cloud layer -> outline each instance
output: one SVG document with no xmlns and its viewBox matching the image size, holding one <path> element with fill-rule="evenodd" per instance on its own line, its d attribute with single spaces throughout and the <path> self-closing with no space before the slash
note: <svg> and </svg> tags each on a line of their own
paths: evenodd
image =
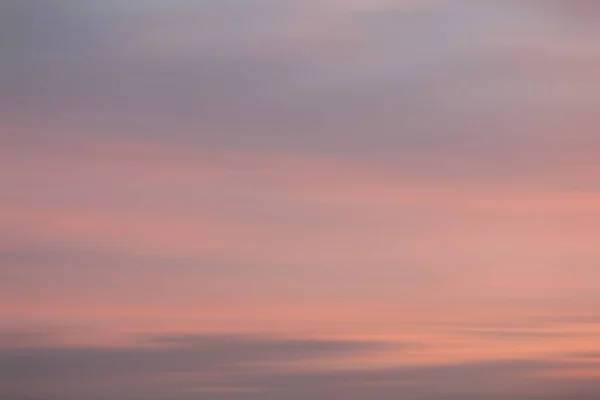
<svg viewBox="0 0 600 400">
<path fill-rule="evenodd" d="M 305 0 L 151 0 L 142 1 L 6 0 L 0 6 L 0 227 L 0 325 L 61 331 L 56 343 L 33 347 L 19 341 L 52 340 L 37 335 L 5 335 L 1 369 L 16 399 L 25 397 L 31 382 L 38 382 L 39 398 L 102 400 L 145 399 L 398 399 L 581 399 L 597 397 L 598 310 L 600 306 L 599 191 L 600 9 L 594 1 L 482 0 Z M 123 333 L 175 335 L 171 341 L 122 343 Z M 371 345 L 389 341 L 401 346 L 377 352 Z"/>
<path fill-rule="evenodd" d="M 582 356 L 558 360 L 508 360 L 378 369 L 357 368 L 345 370 L 314 369 L 303 367 L 302 361 L 321 360 L 385 347 L 377 343 L 305 339 L 282 339 L 254 336 L 201 335 L 193 336 L 156 338 L 156 343 L 142 341 L 134 347 L 108 348 L 70 348 L 30 347 L 1 350 L 2 356 L 3 396 L 8 399 L 74 399 L 83 397 L 93 399 L 202 399 L 286 399 L 343 397 L 359 400 L 372 398 L 383 399 L 397 398 L 442 400 L 457 399 L 573 399 L 590 399 L 598 395 L 600 388 L 593 380 L 579 380 L 569 377 L 568 372 L 583 368 L 597 372 L 600 365 L 596 359 L 585 360 Z"/>
</svg>

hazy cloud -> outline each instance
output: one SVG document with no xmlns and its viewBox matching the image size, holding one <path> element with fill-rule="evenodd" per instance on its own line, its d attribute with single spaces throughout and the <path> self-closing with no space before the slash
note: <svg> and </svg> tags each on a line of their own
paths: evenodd
<svg viewBox="0 0 600 400">
<path fill-rule="evenodd" d="M 314 370 L 302 368 L 302 364 L 277 367 L 277 362 L 330 358 L 370 350 L 383 350 L 380 343 L 302 339 L 282 339 L 254 336 L 220 335 L 157 337 L 154 347 L 148 342 L 129 348 L 55 348 L 3 349 L 0 368 L 6 388 L 4 393 L 14 400 L 29 394 L 33 398 L 74 399 L 84 397 L 91 399 L 192 399 L 200 396 L 207 399 L 297 399 L 309 397 L 317 399 L 343 396 L 350 399 L 391 399 L 395 398 L 444 400 L 459 399 L 561 399 L 600 393 L 597 385 L 556 384 L 535 376 L 539 373 L 599 366 L 590 364 L 545 360 L 515 360 L 414 367 L 344 370 Z"/>
</svg>

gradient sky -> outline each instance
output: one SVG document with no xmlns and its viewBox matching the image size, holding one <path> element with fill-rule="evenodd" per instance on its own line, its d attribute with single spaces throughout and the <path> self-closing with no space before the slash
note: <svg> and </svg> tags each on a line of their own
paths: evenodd
<svg viewBox="0 0 600 400">
<path fill-rule="evenodd" d="M 330 400 L 560 400 L 600 399 L 600 3 L 590 0 L 7 0 L 0 3 L 0 382 L 0 397 L 10 400 Z"/>
</svg>

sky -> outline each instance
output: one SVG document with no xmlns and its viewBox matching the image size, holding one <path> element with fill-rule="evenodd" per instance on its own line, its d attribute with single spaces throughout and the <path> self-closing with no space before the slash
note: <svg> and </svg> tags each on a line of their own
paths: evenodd
<svg viewBox="0 0 600 400">
<path fill-rule="evenodd" d="M 0 3 L 0 397 L 9 400 L 380 400 L 572 400 L 600 398 L 600 26 L 600 3 L 590 0 L 7 0 Z"/>
</svg>

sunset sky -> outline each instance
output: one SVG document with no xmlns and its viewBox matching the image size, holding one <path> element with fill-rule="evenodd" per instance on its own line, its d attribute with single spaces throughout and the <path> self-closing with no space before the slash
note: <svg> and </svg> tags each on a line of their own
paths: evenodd
<svg viewBox="0 0 600 400">
<path fill-rule="evenodd" d="M 0 399 L 13 400 L 599 400 L 600 396 L 600 2 L 593 0 L 5 0 L 0 3 Z"/>
</svg>

